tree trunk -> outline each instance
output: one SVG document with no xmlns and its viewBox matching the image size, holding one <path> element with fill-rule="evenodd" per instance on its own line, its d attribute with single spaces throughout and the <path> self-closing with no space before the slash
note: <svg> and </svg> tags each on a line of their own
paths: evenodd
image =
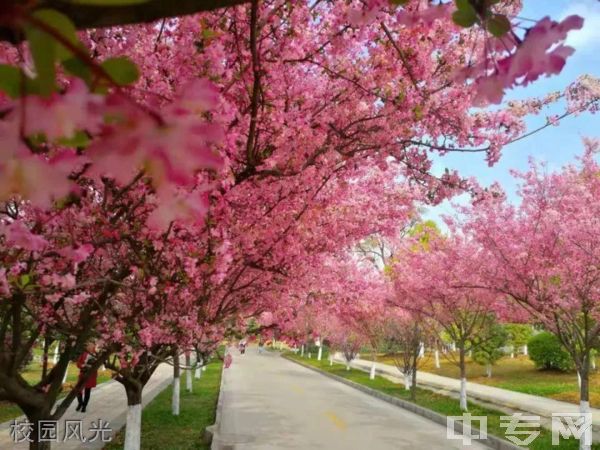
<svg viewBox="0 0 600 450">
<path fill-rule="evenodd" d="M 58 361 L 59 355 L 59 350 L 60 342 L 58 341 L 57 340 L 56 345 L 54 350 L 53 359 L 53 365 L 56 365 Z"/>
<path fill-rule="evenodd" d="M 370 380 L 374 380 L 375 379 L 376 371 L 376 363 L 374 360 L 371 365 L 369 377 Z"/>
<path fill-rule="evenodd" d="M 492 376 L 492 366 L 491 364 L 487 364 L 486 367 L 486 376 L 489 378 L 493 377 Z"/>
<path fill-rule="evenodd" d="M 464 346 L 459 347 L 459 363 L 461 383 L 460 388 L 460 407 L 462 411 L 468 411 L 467 400 L 467 383 L 466 374 L 465 353 Z"/>
<path fill-rule="evenodd" d="M 41 364 L 42 362 L 42 379 L 45 378 L 48 372 L 48 366 L 49 352 L 50 340 L 46 337 L 44 340 L 42 359 Z"/>
<path fill-rule="evenodd" d="M 411 389 L 411 375 L 409 371 L 407 369 L 404 374 L 404 378 L 405 390 L 408 391 Z"/>
<path fill-rule="evenodd" d="M 142 404 L 142 391 L 143 387 L 129 383 L 125 386 L 128 404 L 127 411 L 124 450 L 140 450 L 141 446 L 141 426 Z"/>
<path fill-rule="evenodd" d="M 31 433 L 31 438 L 32 438 L 34 442 L 30 442 L 29 445 L 29 450 L 51 450 L 51 443 L 49 442 L 36 442 L 37 439 L 38 438 L 34 436 L 34 433 L 37 437 L 37 431 L 35 431 Z M 33 423 L 33 428 L 37 429 L 38 424 L 34 422 L 30 422 Z"/>
<path fill-rule="evenodd" d="M 529 346 L 525 345 L 523 347 L 523 353 L 526 357 L 528 354 L 528 347 Z"/>
<path fill-rule="evenodd" d="M 320 361 L 322 360 L 322 346 L 319 346 L 318 351 L 317 360 Z"/>
<path fill-rule="evenodd" d="M 304 345 L 302 345 L 301 348 L 301 357 L 305 356 L 304 355 Z"/>
<path fill-rule="evenodd" d="M 590 354 L 589 349 L 587 353 L 583 355 L 583 362 L 582 366 L 579 370 L 580 382 L 580 413 L 590 413 L 589 396 L 589 376 Z M 580 440 L 580 450 L 591 450 L 591 441 L 589 446 L 584 440 L 585 433 Z M 591 437 L 591 431 L 590 434 Z"/>
<path fill-rule="evenodd" d="M 196 379 L 200 379 L 202 374 L 202 370 L 203 360 L 202 358 L 198 358 L 196 363 L 195 376 Z"/>
<path fill-rule="evenodd" d="M 439 355 L 439 351 L 437 348 L 434 353 L 435 364 L 435 368 L 438 369 L 440 369 L 440 362 Z"/>
<path fill-rule="evenodd" d="M 330 352 L 329 358 L 329 362 L 330 364 L 328 365 L 332 366 L 333 364 L 333 356 Z"/>
<path fill-rule="evenodd" d="M 425 347 L 424 343 L 421 342 L 419 345 L 419 348 L 418 357 L 421 358 L 425 356 Z"/>
<path fill-rule="evenodd" d="M 67 363 L 67 366 L 63 377 L 62 384 L 66 383 L 68 374 L 69 364 L 71 363 Z"/>
<path fill-rule="evenodd" d="M 413 365 L 412 371 L 411 390 L 410 397 L 412 401 L 416 400 L 417 378 L 418 357 L 415 356 L 412 361 Z"/>
<path fill-rule="evenodd" d="M 350 369 L 350 363 L 348 360 L 346 363 L 346 370 L 349 371 Z"/>
<path fill-rule="evenodd" d="M 180 373 L 179 356 L 176 350 L 173 355 L 173 369 L 174 367 L 172 390 L 172 415 L 178 416 L 180 412 Z"/>
<path fill-rule="evenodd" d="M 29 444 L 29 450 L 51 450 L 51 442 L 39 442 L 39 438 L 38 434 L 39 426 L 40 421 L 51 421 L 50 407 L 46 410 L 36 410 L 35 412 L 27 414 L 27 418 L 28 422 L 32 424 L 32 427 L 30 437 L 32 441 Z"/>
<path fill-rule="evenodd" d="M 312 356 L 311 352 L 308 352 L 308 358 L 311 359 L 312 357 Z"/>
<path fill-rule="evenodd" d="M 192 379 L 191 356 L 189 352 L 186 352 L 186 390 L 191 393 L 193 390 Z"/>
</svg>

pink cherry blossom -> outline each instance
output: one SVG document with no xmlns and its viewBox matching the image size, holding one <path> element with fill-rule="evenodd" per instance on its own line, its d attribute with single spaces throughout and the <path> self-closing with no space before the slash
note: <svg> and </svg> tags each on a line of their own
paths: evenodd
<svg viewBox="0 0 600 450">
<path fill-rule="evenodd" d="M 28 227 L 20 220 L 16 220 L 0 229 L 0 233 L 4 234 L 5 237 L 8 244 L 28 250 L 33 251 L 42 251 L 48 244 L 47 240 L 42 236 L 32 233 Z"/>
</svg>

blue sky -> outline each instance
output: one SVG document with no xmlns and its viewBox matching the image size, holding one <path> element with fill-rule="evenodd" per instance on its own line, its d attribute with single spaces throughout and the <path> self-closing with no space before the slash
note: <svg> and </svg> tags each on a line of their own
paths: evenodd
<svg viewBox="0 0 600 450">
<path fill-rule="evenodd" d="M 527 170 L 529 157 L 546 162 L 550 170 L 555 170 L 572 161 L 582 152 L 581 138 L 585 136 L 590 137 L 600 137 L 600 114 L 592 115 L 587 113 L 563 120 L 559 126 L 548 128 L 528 138 L 505 147 L 499 162 L 490 168 L 485 161 L 484 155 L 457 153 L 435 159 L 434 173 L 441 174 L 445 168 L 456 169 L 464 176 L 475 176 L 483 186 L 487 186 L 497 180 L 507 192 L 511 200 L 517 201 L 515 193 L 516 183 L 509 173 L 510 169 Z M 549 92 L 563 90 L 579 76 L 586 73 L 600 78 L 600 0 L 523 0 L 524 8 L 520 16 L 533 19 L 538 19 L 549 14 L 554 20 L 572 14 L 577 14 L 585 18 L 584 29 L 572 33 L 567 42 L 577 50 L 570 58 L 560 75 L 541 79 L 526 88 L 515 89 L 507 92 L 505 100 L 542 96 Z M 451 203 L 447 201 L 441 205 L 430 209 L 424 216 L 438 221 L 440 214 L 452 213 Z M 527 120 L 528 128 L 533 129 L 544 123 L 546 114 Z M 452 201 L 461 202 L 466 201 L 466 195 Z M 548 110 L 548 114 L 562 110 L 553 108 Z"/>
</svg>

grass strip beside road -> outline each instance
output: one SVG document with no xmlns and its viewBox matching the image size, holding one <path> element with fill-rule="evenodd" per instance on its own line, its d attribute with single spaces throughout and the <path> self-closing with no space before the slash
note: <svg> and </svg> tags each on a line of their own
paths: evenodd
<svg viewBox="0 0 600 450">
<path fill-rule="evenodd" d="M 352 369 L 347 371 L 344 365 L 334 363 L 331 367 L 327 358 L 317 362 L 316 357 L 311 359 L 290 353 L 284 355 L 290 359 L 296 360 L 325 372 L 333 374 L 406 401 L 411 401 L 409 393 L 403 386 L 378 376 L 373 380 L 369 380 L 369 374 L 360 370 Z M 427 390 L 418 388 L 415 403 L 420 406 L 446 416 L 461 416 L 462 412 L 460 409 L 458 400 Z M 552 446 L 552 432 L 541 427 L 540 434 L 527 448 L 534 450 L 546 450 L 550 449 L 565 450 L 578 450 L 580 442 L 573 438 L 566 440 L 561 438 L 560 445 Z M 469 413 L 474 416 L 487 416 L 488 427 L 488 434 L 504 439 L 506 428 L 500 427 L 500 417 L 507 415 L 502 412 L 485 408 L 469 402 Z M 600 444 L 593 444 L 593 450 L 600 450 Z M 527 436 L 518 436 L 522 438 Z"/>
<path fill-rule="evenodd" d="M 142 421 L 141 450 L 207 450 L 211 447 L 203 441 L 204 428 L 214 423 L 220 387 L 222 363 L 221 361 L 213 361 L 206 366 L 201 378 L 193 380 L 193 393 L 188 393 L 185 388 L 185 374 L 182 373 L 181 383 L 180 416 L 172 416 L 171 409 L 172 385 L 159 394 L 142 411 Z M 122 450 L 125 434 L 123 429 L 109 445 L 105 446 L 103 450 Z"/>
<path fill-rule="evenodd" d="M 474 362 L 471 358 L 467 357 L 466 362 L 467 377 L 470 382 L 487 385 L 523 393 L 545 397 L 577 404 L 579 403 L 579 389 L 576 371 L 563 372 L 552 370 L 539 370 L 527 356 L 519 355 L 514 358 L 504 357 L 493 366 L 493 374 L 491 378 L 486 375 L 485 367 Z M 460 378 L 459 368 L 453 362 L 459 357 L 455 354 L 449 359 L 444 354 L 440 355 L 440 368 L 435 368 L 434 359 L 432 353 L 428 352 L 419 364 L 419 370 L 456 379 Z M 600 370 L 592 370 L 590 374 L 590 405 L 595 408 L 600 407 Z M 394 359 L 392 355 L 381 354 L 376 357 L 378 362 L 394 366 Z M 371 355 L 367 353 L 361 358 L 371 360 Z"/>
</svg>

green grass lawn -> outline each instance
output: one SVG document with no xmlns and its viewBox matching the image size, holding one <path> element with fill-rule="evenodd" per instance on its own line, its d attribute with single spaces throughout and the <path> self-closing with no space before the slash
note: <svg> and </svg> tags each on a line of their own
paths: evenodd
<svg viewBox="0 0 600 450">
<path fill-rule="evenodd" d="M 396 384 L 380 376 L 370 381 L 368 373 L 353 369 L 347 371 L 344 365 L 334 363 L 332 367 L 327 360 L 318 361 L 314 358 L 310 359 L 287 353 L 289 358 L 298 360 L 322 370 L 378 390 L 390 395 L 409 401 L 409 392 L 405 390 L 403 385 Z M 458 400 L 423 389 L 417 389 L 417 397 L 416 404 L 447 416 L 462 416 Z M 501 412 L 485 408 L 469 403 L 469 412 L 475 416 L 488 416 L 488 433 L 503 438 L 505 429 L 500 427 L 500 417 L 507 414 Z M 552 436 L 549 430 L 542 429 L 540 435 L 528 448 L 532 450 L 546 450 L 550 449 L 569 450 L 575 450 L 579 448 L 576 439 L 561 440 L 560 445 L 552 446 Z M 600 450 L 600 444 L 594 444 L 593 449 Z"/>
<path fill-rule="evenodd" d="M 0 423 L 10 420 L 23 415 L 23 413 L 18 406 L 6 401 L 0 401 Z M 31 385 L 39 383 L 42 371 L 42 365 L 38 362 L 32 362 L 22 374 L 25 380 Z M 77 381 L 79 374 L 79 370 L 74 362 L 71 362 L 68 367 L 67 379 L 62 388 L 66 390 L 70 390 Z M 105 370 L 98 372 L 98 384 L 108 381 L 112 378 L 112 372 Z M 49 368 L 51 368 L 53 364 L 49 364 Z"/>
<path fill-rule="evenodd" d="M 172 416 L 171 407 L 172 388 L 169 387 L 159 394 L 155 398 L 142 412 L 142 437 L 141 448 L 145 450 L 207 450 L 211 447 L 203 442 L 202 438 L 205 427 L 214 423 L 217 402 L 220 388 L 221 370 L 222 365 L 221 361 L 215 361 L 208 364 L 200 380 L 193 379 L 193 393 L 188 393 L 185 389 L 185 378 L 182 379 L 180 406 L 180 416 Z M 124 429 L 116 437 L 104 450 L 115 450 L 123 448 L 124 434 Z"/>
<path fill-rule="evenodd" d="M 493 367 L 493 376 L 489 379 L 485 374 L 485 368 L 467 358 L 467 376 L 469 381 L 524 393 L 546 397 L 578 404 L 579 400 L 579 391 L 576 372 L 562 372 L 536 369 L 532 361 L 526 356 L 521 355 L 514 358 L 504 357 Z M 459 378 L 459 369 L 452 361 L 440 356 L 440 369 L 435 368 L 432 355 L 427 355 L 418 369 L 428 372 L 457 379 Z M 590 404 L 594 407 L 600 407 L 600 375 L 599 371 L 593 371 L 590 380 Z M 381 355 L 377 357 L 378 362 L 394 365 L 393 357 L 389 355 Z M 363 359 L 370 359 L 369 355 L 365 354 Z"/>
</svg>

